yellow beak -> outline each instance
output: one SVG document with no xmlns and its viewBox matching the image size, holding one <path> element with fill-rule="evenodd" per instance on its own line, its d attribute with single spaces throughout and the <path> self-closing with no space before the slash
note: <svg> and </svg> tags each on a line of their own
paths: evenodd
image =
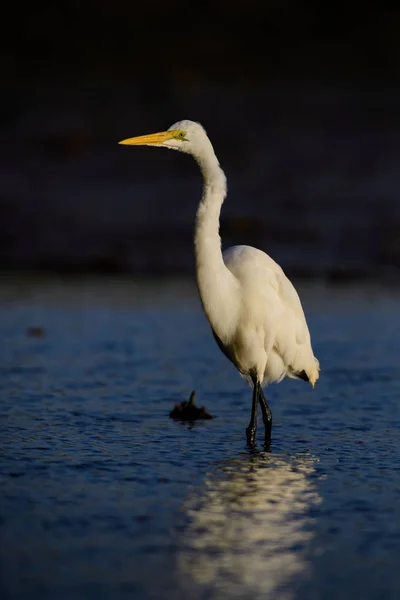
<svg viewBox="0 0 400 600">
<path fill-rule="evenodd" d="M 167 131 L 146 135 L 130 138 L 123 140 L 117 143 L 124 145 L 160 145 L 164 142 L 175 137 L 177 132 L 172 130 L 171 131 Z"/>
</svg>

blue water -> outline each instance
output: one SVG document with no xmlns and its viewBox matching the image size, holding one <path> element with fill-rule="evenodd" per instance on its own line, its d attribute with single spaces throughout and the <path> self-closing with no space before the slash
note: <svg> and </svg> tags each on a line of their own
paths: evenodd
<svg viewBox="0 0 400 600">
<path fill-rule="evenodd" d="M 2 599 L 185 599 L 206 600 L 238 598 L 284 600 L 400 598 L 400 467 L 398 446 L 400 430 L 400 294 L 392 290 L 365 287 L 340 290 L 300 286 L 322 371 L 315 390 L 301 381 L 287 381 L 266 390 L 274 416 L 272 453 L 263 452 L 261 426 L 255 450 L 246 449 L 244 431 L 250 416 L 251 392 L 215 345 L 192 287 L 183 282 L 151 284 L 111 280 L 69 283 L 4 280 L 0 292 L 0 415 L 1 419 L 0 490 L 0 590 Z M 189 426 L 167 418 L 174 403 L 188 398 L 192 389 L 197 389 L 197 402 L 216 418 Z M 27 327 L 43 327 L 43 337 L 27 336 Z"/>
</svg>

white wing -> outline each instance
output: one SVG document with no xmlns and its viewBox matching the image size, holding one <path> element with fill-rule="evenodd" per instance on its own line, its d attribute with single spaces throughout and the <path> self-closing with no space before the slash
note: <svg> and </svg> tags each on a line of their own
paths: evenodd
<svg viewBox="0 0 400 600">
<path fill-rule="evenodd" d="M 278 381 L 286 376 L 309 380 L 313 385 L 318 377 L 319 365 L 313 354 L 308 327 L 299 297 L 294 287 L 279 265 L 263 251 L 247 246 L 235 246 L 225 251 L 223 255 L 226 266 L 240 282 L 242 291 L 242 311 L 240 319 L 247 330 L 253 330 L 260 337 L 267 356 L 267 361 L 264 376 L 264 381 Z"/>
</svg>

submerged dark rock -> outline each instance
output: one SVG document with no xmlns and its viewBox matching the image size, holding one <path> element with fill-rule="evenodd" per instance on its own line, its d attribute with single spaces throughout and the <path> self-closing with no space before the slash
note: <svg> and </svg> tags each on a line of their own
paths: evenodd
<svg viewBox="0 0 400 600">
<path fill-rule="evenodd" d="M 38 338 L 42 338 L 46 336 L 46 332 L 44 328 L 39 326 L 31 326 L 26 329 L 26 335 L 29 337 Z"/>
<path fill-rule="evenodd" d="M 212 419 L 213 417 L 207 411 L 204 406 L 200 408 L 195 405 L 194 401 L 196 393 L 193 390 L 188 401 L 184 401 L 180 403 L 175 404 L 174 409 L 170 413 L 169 417 L 178 420 L 187 421 L 191 421 L 203 419 Z"/>
</svg>

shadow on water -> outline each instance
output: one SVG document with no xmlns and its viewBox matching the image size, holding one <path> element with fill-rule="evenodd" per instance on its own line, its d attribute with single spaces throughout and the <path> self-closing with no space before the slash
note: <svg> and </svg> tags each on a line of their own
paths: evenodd
<svg viewBox="0 0 400 600">
<path fill-rule="evenodd" d="M 310 574 L 311 566 L 309 550 L 310 541 L 315 535 L 314 519 L 311 510 L 322 502 L 315 479 L 315 458 L 307 452 L 291 458 L 253 450 L 221 464 L 207 475 L 200 489 L 194 489 L 183 505 L 184 514 L 188 520 L 179 537 L 179 551 L 177 555 L 177 572 L 182 590 L 193 598 L 273 598 L 288 599 L 296 597 L 296 590 L 302 580 Z"/>
</svg>

